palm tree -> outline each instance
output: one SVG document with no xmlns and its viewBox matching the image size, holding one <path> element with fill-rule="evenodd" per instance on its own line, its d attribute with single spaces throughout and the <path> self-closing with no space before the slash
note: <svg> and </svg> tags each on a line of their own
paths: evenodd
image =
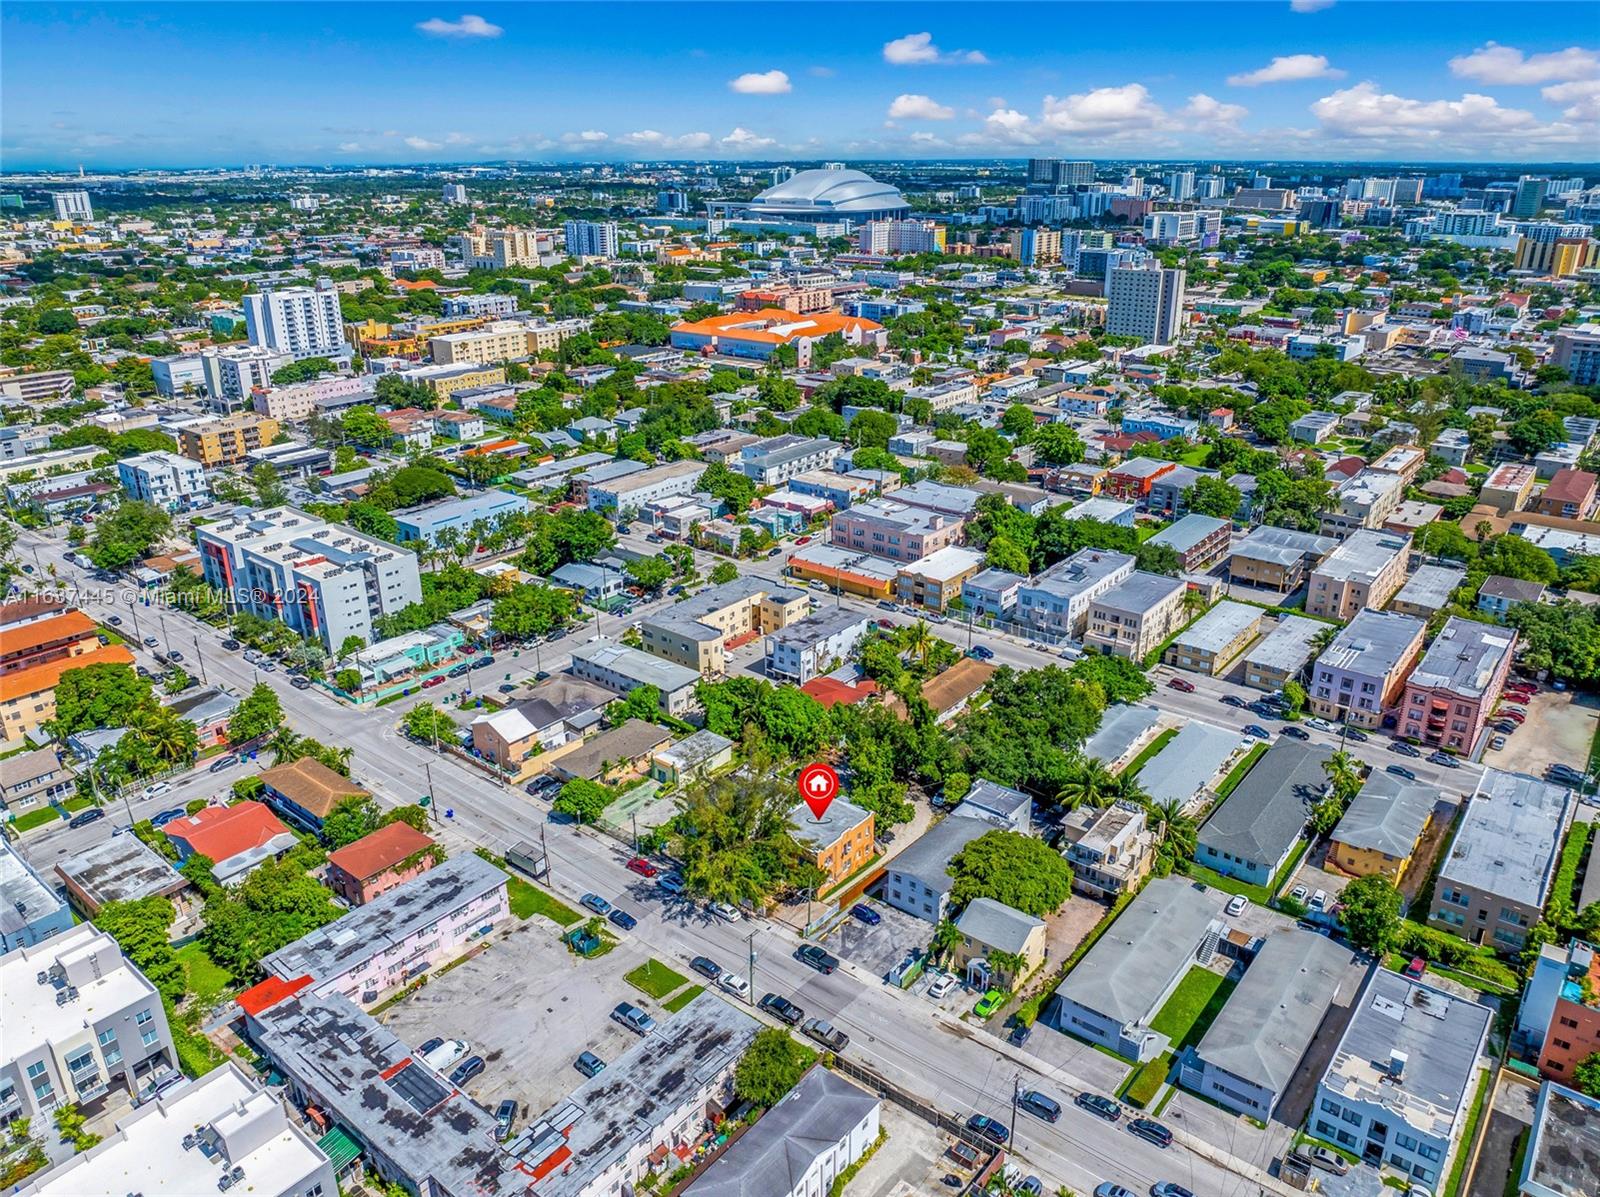
<svg viewBox="0 0 1600 1197">
<path fill-rule="evenodd" d="M 1349 752 L 1342 748 L 1335 751 L 1321 766 L 1328 779 L 1333 795 L 1339 799 L 1342 805 L 1348 803 L 1360 789 L 1362 779 L 1358 763 Z"/>
<path fill-rule="evenodd" d="M 1125 770 L 1113 777 L 1108 789 L 1111 801 L 1123 801 L 1141 804 L 1149 801 L 1149 795 L 1143 789 L 1134 775 Z"/>
<path fill-rule="evenodd" d="M 1205 610 L 1207 606 L 1207 600 L 1205 596 L 1200 590 L 1190 587 L 1185 589 L 1185 591 L 1180 601 L 1182 609 L 1186 616 L 1193 618 Z"/>
<path fill-rule="evenodd" d="M 939 960 L 947 956 L 963 938 L 961 933 L 952 920 L 944 919 L 937 924 L 930 941 L 929 950 L 930 959 Z"/>
<path fill-rule="evenodd" d="M 301 747 L 301 737 L 286 724 L 280 726 L 264 746 L 273 756 L 275 765 L 299 758 L 303 751 Z"/>
<path fill-rule="evenodd" d="M 903 649 L 926 665 L 929 656 L 933 649 L 933 637 L 925 620 L 919 618 L 915 623 L 905 628 L 901 636 Z"/>
<path fill-rule="evenodd" d="M 1070 811 L 1086 805 L 1099 809 L 1109 805 L 1114 799 L 1114 789 L 1120 782 L 1099 760 L 1088 760 L 1076 765 L 1057 795 L 1057 800 Z"/>
<path fill-rule="evenodd" d="M 1168 799 L 1158 803 L 1146 803 L 1146 810 L 1155 832 L 1157 849 L 1175 859 L 1191 859 L 1196 849 L 1198 828 L 1193 818 L 1186 813 L 1183 803 L 1176 799 Z"/>
</svg>

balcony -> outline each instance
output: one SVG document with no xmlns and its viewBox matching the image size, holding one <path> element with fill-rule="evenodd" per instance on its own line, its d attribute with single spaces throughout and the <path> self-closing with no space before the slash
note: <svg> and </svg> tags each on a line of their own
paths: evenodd
<svg viewBox="0 0 1600 1197">
<path fill-rule="evenodd" d="M 109 1088 L 108 1081 L 96 1065 L 79 1071 L 71 1071 L 69 1075 L 80 1102 L 89 1102 L 106 1093 Z"/>
</svg>

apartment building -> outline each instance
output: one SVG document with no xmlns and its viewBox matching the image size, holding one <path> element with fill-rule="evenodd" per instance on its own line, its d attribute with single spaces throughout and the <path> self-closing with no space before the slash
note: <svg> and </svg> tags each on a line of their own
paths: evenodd
<svg viewBox="0 0 1600 1197">
<path fill-rule="evenodd" d="M 1525 944 L 1528 931 L 1537 923 L 1549 898 L 1561 848 L 1578 802 L 1572 790 L 1523 775 L 1486 768 L 1441 861 L 1428 922 L 1477 944 L 1486 944 L 1503 953 L 1518 953 Z"/>
<path fill-rule="evenodd" d="M 314 357 L 349 357 L 350 349 L 346 341 L 338 294 L 331 280 L 322 277 L 314 287 L 277 288 L 245 295 L 242 303 L 250 345 L 265 347 L 299 360 Z"/>
<path fill-rule="evenodd" d="M 1102 482 L 1101 491 L 1107 497 L 1136 504 L 1147 501 L 1156 481 L 1177 468 L 1175 463 L 1153 458 L 1131 458 L 1109 469 Z"/>
<path fill-rule="evenodd" d="M 73 911 L 58 895 L 54 883 L 45 879 L 9 842 L 0 843 L 0 954 L 36 945 L 71 929 L 76 921 Z M 40 749 L 0 763 L 2 771 L 13 761 L 46 755 L 50 764 L 40 762 L 26 767 L 26 773 L 36 776 L 53 768 L 60 777 L 53 749 Z M 14 805 L 8 800 L 0 810 L 0 816 L 14 814 L 33 805 L 34 800 Z"/>
<path fill-rule="evenodd" d="M 212 409 L 227 412 L 249 405 L 254 391 L 271 387 L 271 375 L 293 360 L 290 354 L 263 346 L 230 344 L 202 349 L 199 359 L 205 387 Z"/>
<path fill-rule="evenodd" d="M 827 438 L 783 434 L 744 446 L 740 451 L 739 470 L 761 486 L 778 486 L 801 474 L 819 470 L 831 470 L 842 448 L 840 444 Z"/>
<path fill-rule="evenodd" d="M 203 502 L 210 497 L 204 466 L 197 461 L 168 451 L 155 451 L 119 460 L 117 464 L 118 477 L 123 489 L 132 499 L 145 502 L 169 512 L 176 511 L 193 502 Z"/>
<path fill-rule="evenodd" d="M 475 494 L 416 507 L 397 510 L 392 513 L 397 523 L 396 542 L 401 543 L 418 540 L 431 544 L 438 544 L 441 537 L 457 536 L 464 543 L 473 543 L 474 529 L 480 526 L 492 527 L 509 517 L 529 511 L 532 505 L 520 495 L 499 489 L 490 489 Z"/>
<path fill-rule="evenodd" d="M 1100 809 L 1086 804 L 1068 812 L 1063 825 L 1062 853 L 1072 865 L 1074 890 L 1092 897 L 1114 899 L 1133 888 L 1148 874 L 1153 860 L 1155 839 L 1145 808 L 1135 803 L 1119 801 Z"/>
<path fill-rule="evenodd" d="M 1249 584 L 1285 593 L 1295 590 L 1304 579 L 1308 569 L 1315 566 L 1337 548 L 1339 542 L 1335 538 L 1262 524 L 1232 543 L 1229 553 L 1228 570 L 1230 582 Z"/>
<path fill-rule="evenodd" d="M 510 917 L 506 873 L 473 853 L 464 853 L 390 888 L 327 925 L 266 956 L 260 963 L 268 986 L 310 978 L 310 989 L 319 995 L 338 994 L 366 1008 L 417 976 L 460 955 L 482 927 L 492 928 Z"/>
<path fill-rule="evenodd" d="M 1385 532 L 1364 529 L 1352 532 L 1337 549 L 1310 571 L 1305 609 L 1308 615 L 1350 621 L 1362 610 L 1381 608 L 1404 584 L 1410 545 L 1409 538 Z"/>
<path fill-rule="evenodd" d="M 131 1193 L 181 1195 L 209 1193 L 238 1185 L 254 1197 L 335 1197 L 339 1189 L 329 1157 L 299 1123 L 291 1120 L 282 1101 L 230 1059 L 222 1067 L 173 1087 L 118 1119 L 114 1131 L 90 1148 L 33 1177 L 14 1190 L 17 1197 L 123 1197 Z"/>
<path fill-rule="evenodd" d="M 1576 520 L 1587 520 L 1596 506 L 1597 475 L 1591 472 L 1573 468 L 1564 468 L 1557 471 L 1535 502 L 1533 509 L 1544 515 Z"/>
<path fill-rule="evenodd" d="M 1181 333 L 1186 272 L 1182 269 L 1164 268 L 1152 263 L 1147 265 L 1114 267 L 1109 271 L 1106 287 L 1107 301 L 1106 332 L 1112 335 L 1138 336 L 1144 343 L 1173 344 Z"/>
<path fill-rule="evenodd" d="M 1373 769 L 1330 836 L 1327 861 L 1353 878 L 1378 874 L 1398 886 L 1409 869 L 1418 846 L 1431 824 L 1439 794 L 1433 789 L 1407 782 L 1395 775 Z"/>
<path fill-rule="evenodd" d="M 766 642 L 766 671 L 768 676 L 783 679 L 802 685 L 832 670 L 835 661 L 847 660 L 873 627 L 872 620 L 858 611 L 837 606 L 824 608 L 786 625 L 768 636 Z"/>
<path fill-rule="evenodd" d="M 873 813 L 842 798 L 835 798 L 818 819 L 803 802 L 796 803 L 787 816 L 795 838 L 805 850 L 813 863 L 827 875 L 830 883 L 844 881 L 877 855 L 875 839 L 875 817 Z"/>
<path fill-rule="evenodd" d="M 1265 612 L 1259 608 L 1241 603 L 1223 600 L 1181 631 L 1165 650 L 1162 660 L 1167 666 L 1212 676 L 1226 672 L 1238 655 L 1258 637 Z"/>
<path fill-rule="evenodd" d="M 1310 809 L 1326 792 L 1327 782 L 1323 766 L 1333 751 L 1324 745 L 1279 738 L 1222 805 L 1216 807 L 1198 832 L 1195 860 L 1214 871 L 1252 885 L 1269 886 L 1301 837 Z"/>
<path fill-rule="evenodd" d="M 1493 1014 L 1487 1007 L 1380 967 L 1369 972 L 1365 987 L 1354 1003 L 1354 1012 L 1315 1091 L 1307 1128 L 1313 1135 L 1357 1156 L 1366 1164 L 1396 1168 L 1415 1182 L 1439 1191 L 1447 1161 L 1464 1131 L 1480 1076 L 1480 1062 Z"/>
<path fill-rule="evenodd" d="M 1538 1052 L 1538 1069 L 1543 1076 L 1567 1084 L 1574 1083 L 1574 1068 L 1600 1048 L 1600 963 L 1600 955 L 1592 944 L 1576 939 L 1566 945 L 1544 944 L 1526 985 L 1518 1015 L 1518 1029 Z"/>
<path fill-rule="evenodd" d="M 639 631 L 645 651 L 709 677 L 721 677 L 725 671 L 725 652 L 763 634 L 771 634 L 803 619 L 810 612 L 810 598 L 804 591 L 751 578 L 741 578 L 708 588 L 639 622 Z"/>
<path fill-rule="evenodd" d="M 1206 572 L 1227 553 L 1232 529 L 1231 521 L 1190 512 L 1152 537 L 1147 543 L 1171 548 L 1178 554 L 1183 570 L 1187 572 Z"/>
<path fill-rule="evenodd" d="M 1102 593 L 1090 603 L 1084 640 L 1086 647 L 1112 655 L 1142 660 L 1184 622 L 1183 596 L 1188 588 L 1182 580 L 1142 571 L 1132 571 L 1123 581 Z"/>
<path fill-rule="evenodd" d="M 275 420 L 251 411 L 237 413 L 178 429 L 179 449 L 183 455 L 207 469 L 243 463 L 250 452 L 274 443 L 281 425 Z"/>
<path fill-rule="evenodd" d="M 8 626 L 0 643 L 0 675 L 10 674 L 49 662 L 91 654 L 101 647 L 98 637 L 99 625 L 79 609 L 61 610 L 61 613 Z"/>
<path fill-rule="evenodd" d="M 628 512 L 638 510 L 646 505 L 693 492 L 706 468 L 706 463 L 686 460 L 651 467 L 600 483 L 589 483 L 585 502 L 590 510 Z"/>
<path fill-rule="evenodd" d="M 1492 507 L 1503 515 L 1523 510 L 1526 506 L 1538 474 L 1532 465 L 1517 462 L 1507 462 L 1495 467 L 1484 481 L 1478 495 L 1478 504 Z"/>
<path fill-rule="evenodd" d="M 1357 530 L 1381 528 L 1403 501 L 1406 483 L 1400 473 L 1384 472 L 1369 469 L 1363 470 L 1340 485 L 1334 494 L 1335 508 L 1321 513 L 1319 531 L 1324 535 L 1343 541 Z"/>
<path fill-rule="evenodd" d="M 1409 485 L 1413 483 L 1426 461 L 1427 453 L 1416 445 L 1403 444 L 1392 446 L 1371 463 L 1369 468 L 1375 472 L 1395 474 L 1401 478 L 1403 485 Z"/>
<path fill-rule="evenodd" d="M 1298 615 L 1281 615 L 1275 625 L 1266 625 L 1266 634 L 1245 652 L 1243 682 L 1250 687 L 1273 693 L 1281 691 L 1285 682 L 1292 680 L 1299 681 L 1315 651 L 1313 647 L 1317 636 L 1330 625 Z"/>
<path fill-rule="evenodd" d="M 1335 637 L 1314 663 L 1308 693 L 1311 708 L 1320 718 L 1342 720 L 1359 727 L 1375 729 L 1381 726 L 1385 714 L 1398 706 L 1407 679 L 1421 651 L 1427 623 L 1415 617 L 1363 608 Z"/>
<path fill-rule="evenodd" d="M 896 593 L 901 602 L 920 606 L 941 612 L 962 595 L 964 583 L 982 569 L 983 553 L 951 544 L 899 568 L 896 583 Z"/>
<path fill-rule="evenodd" d="M 1407 739 L 1462 755 L 1470 753 L 1482 733 L 1492 707 L 1500 696 L 1512 663 L 1516 632 L 1453 616 L 1449 618 L 1407 681 L 1399 715 L 1398 734 Z"/>
<path fill-rule="evenodd" d="M 698 671 L 601 637 L 579 646 L 572 651 L 571 673 L 576 678 L 593 683 L 622 696 L 646 685 L 656 686 L 660 694 L 660 706 L 664 713 L 680 718 L 697 708 L 695 689 L 702 676 Z"/>
<path fill-rule="evenodd" d="M 374 642 L 373 620 L 422 600 L 417 555 L 290 507 L 282 507 L 233 517 L 194 529 L 204 578 L 226 595 L 232 607 L 282 622 L 303 636 L 315 638 L 334 651 L 352 634 L 368 644 Z"/>
<path fill-rule="evenodd" d="M 899 562 L 916 561 L 959 540 L 965 524 L 960 519 L 885 499 L 879 499 L 855 505 L 834 515 L 831 524 L 831 545 L 840 548 L 850 548 Z"/>
<path fill-rule="evenodd" d="M 1388 607 L 1392 611 L 1428 619 L 1448 606 L 1452 595 L 1467 576 L 1464 568 L 1432 564 L 1426 564 L 1419 567 L 1394 596 Z"/>
<path fill-rule="evenodd" d="M 0 741 L 12 748 L 31 736 L 56 716 L 55 690 L 62 674 L 70 670 L 101 664 L 134 665 L 134 658 L 127 648 L 120 644 L 97 647 L 85 652 L 44 661 L 0 674 Z"/>
<path fill-rule="evenodd" d="M 56 1108 L 76 1104 L 92 1114 L 113 1086 L 135 1096 L 147 1093 L 161 1078 L 177 1070 L 177 1056 L 159 992 L 122 954 L 115 940 L 87 922 L 64 931 L 37 945 L 18 948 L 0 957 L 0 1023 L 6 1030 L 0 1049 L 0 1121 L 24 1118 L 47 1124 Z"/>
</svg>

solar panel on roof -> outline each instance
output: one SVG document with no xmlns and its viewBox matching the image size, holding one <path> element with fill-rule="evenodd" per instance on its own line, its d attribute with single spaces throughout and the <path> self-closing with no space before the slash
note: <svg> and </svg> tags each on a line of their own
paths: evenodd
<svg viewBox="0 0 1600 1197">
<path fill-rule="evenodd" d="M 408 1063 L 386 1082 L 420 1114 L 427 1114 L 445 1101 L 450 1093 L 432 1073 L 414 1063 Z"/>
</svg>

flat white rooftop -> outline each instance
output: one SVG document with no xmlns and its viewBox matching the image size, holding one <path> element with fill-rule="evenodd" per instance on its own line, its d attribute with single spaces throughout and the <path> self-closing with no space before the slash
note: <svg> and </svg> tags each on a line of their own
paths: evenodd
<svg viewBox="0 0 1600 1197">
<path fill-rule="evenodd" d="M 143 1000 L 159 1007 L 158 995 L 141 974 L 123 958 L 115 941 L 90 924 L 81 924 L 35 946 L 19 949 L 0 958 L 0 1056 L 12 1061 L 45 1045 L 84 1035 L 86 1027 Z M 38 973 L 52 974 L 59 964 L 63 983 L 38 983 Z M 69 985 L 76 989 L 76 996 L 58 1005 L 56 998 Z"/>
</svg>

